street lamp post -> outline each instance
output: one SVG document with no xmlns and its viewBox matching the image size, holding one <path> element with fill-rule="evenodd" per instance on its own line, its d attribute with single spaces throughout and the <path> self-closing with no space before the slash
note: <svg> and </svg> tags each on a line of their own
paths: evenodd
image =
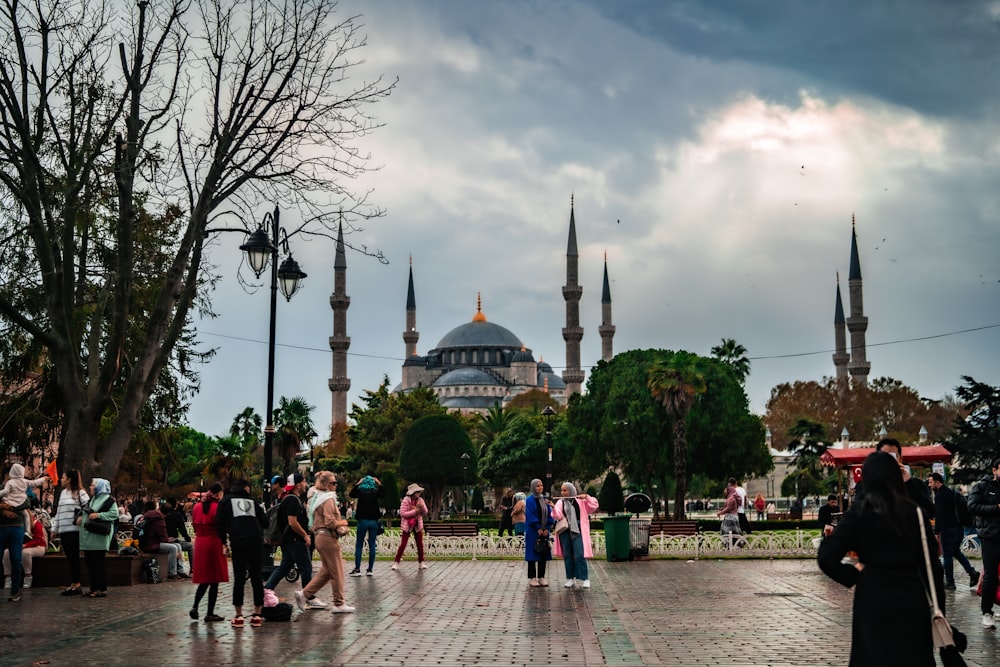
<svg viewBox="0 0 1000 667">
<path fill-rule="evenodd" d="M 298 291 L 301 280 L 307 276 L 292 257 L 288 245 L 288 233 L 279 225 L 279 210 L 277 205 L 272 213 L 267 213 L 256 231 L 249 235 L 246 242 L 239 248 L 246 253 L 248 264 L 259 279 L 270 262 L 271 268 L 266 412 L 265 420 L 264 473 L 265 500 L 270 500 L 270 485 L 273 469 L 273 441 L 275 430 L 273 423 L 275 341 L 277 293 L 279 286 L 287 301 Z M 279 246 L 288 255 L 279 268 L 277 261 Z"/>
<path fill-rule="evenodd" d="M 470 459 L 471 458 L 467 452 L 463 452 L 461 456 L 463 471 L 463 506 L 464 514 L 468 517 L 468 493 L 466 489 L 468 476 L 468 467 Z"/>
<path fill-rule="evenodd" d="M 552 434 L 552 427 L 551 422 L 552 418 L 556 413 L 551 405 L 547 405 L 541 413 L 546 419 L 546 434 L 547 454 L 546 477 L 546 497 L 551 491 L 553 482 L 552 461 L 553 457 Z"/>
</svg>

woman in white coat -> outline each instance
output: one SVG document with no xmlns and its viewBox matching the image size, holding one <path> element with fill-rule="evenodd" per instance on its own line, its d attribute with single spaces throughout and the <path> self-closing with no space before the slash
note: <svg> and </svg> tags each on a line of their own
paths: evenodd
<svg viewBox="0 0 1000 667">
<path fill-rule="evenodd" d="M 566 588 L 572 588 L 576 582 L 583 588 L 590 588 L 590 584 L 586 559 L 593 557 L 590 535 L 589 515 L 598 510 L 598 500 L 586 494 L 577 495 L 575 485 L 565 481 L 561 487 L 561 496 L 553 507 L 552 516 L 557 521 L 566 518 L 568 525 L 567 529 L 559 534 L 555 546 L 555 555 L 563 557 L 566 575 Z"/>
</svg>

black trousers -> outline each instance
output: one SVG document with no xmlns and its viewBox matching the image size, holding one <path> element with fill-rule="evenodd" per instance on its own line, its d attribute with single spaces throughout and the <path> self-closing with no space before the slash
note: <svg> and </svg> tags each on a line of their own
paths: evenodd
<svg viewBox="0 0 1000 667">
<path fill-rule="evenodd" d="M 81 570 L 79 545 L 80 546 L 79 532 L 75 531 L 63 532 L 59 534 L 62 550 L 66 557 L 70 575 L 70 583 L 75 584 L 79 583 L 81 578 L 80 575 Z"/>
<path fill-rule="evenodd" d="M 982 579 L 981 611 L 985 614 L 992 612 L 998 586 L 998 569 L 1000 569 L 1000 539 L 994 539 L 988 540 L 980 538 L 982 549 L 983 570 Z"/>
<path fill-rule="evenodd" d="M 258 540 L 254 539 L 247 541 L 236 541 L 231 544 L 231 554 L 234 573 L 233 590 L 233 605 L 237 607 L 243 606 L 244 600 L 245 579 L 248 573 L 253 593 L 254 606 L 262 606 L 264 601 L 262 573 L 262 554 L 263 544 Z"/>
<path fill-rule="evenodd" d="M 104 549 L 83 551 L 84 557 L 88 571 L 91 591 L 107 591 L 107 578 L 105 556 L 107 552 Z"/>
</svg>

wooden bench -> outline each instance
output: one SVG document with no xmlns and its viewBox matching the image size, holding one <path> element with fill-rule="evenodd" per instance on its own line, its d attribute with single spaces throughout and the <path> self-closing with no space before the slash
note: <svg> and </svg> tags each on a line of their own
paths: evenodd
<svg viewBox="0 0 1000 667">
<path fill-rule="evenodd" d="M 159 554 L 136 556 L 121 556 L 115 553 L 107 553 L 105 560 L 108 585 L 114 587 L 130 586 L 145 583 L 142 566 L 145 561 L 155 557 L 158 563 L 162 579 L 166 580 L 168 569 L 168 555 Z M 70 584 L 68 561 L 63 553 L 56 552 L 33 558 L 32 568 L 33 587 L 52 587 Z M 89 586 L 89 575 L 81 553 L 81 584 L 85 587 Z"/>
<path fill-rule="evenodd" d="M 698 522 L 694 520 L 674 521 L 676 520 L 655 520 L 650 522 L 650 528 L 649 533 L 651 537 L 659 535 L 674 536 L 689 536 L 698 534 Z"/>
<path fill-rule="evenodd" d="M 436 522 L 424 521 L 424 529 L 428 537 L 476 537 L 479 533 L 479 528 L 478 523 L 472 522 L 462 522 L 440 521 Z"/>
</svg>

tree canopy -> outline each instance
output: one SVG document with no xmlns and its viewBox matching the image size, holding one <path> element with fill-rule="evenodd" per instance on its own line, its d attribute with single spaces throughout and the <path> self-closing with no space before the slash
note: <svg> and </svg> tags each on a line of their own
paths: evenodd
<svg viewBox="0 0 1000 667">
<path fill-rule="evenodd" d="M 968 416 L 956 418 L 953 432 L 944 444 L 948 449 L 959 456 L 962 468 L 953 471 L 955 479 L 960 482 L 971 482 L 978 479 L 984 474 L 989 474 L 992 463 L 1000 457 L 1000 387 L 980 382 L 968 376 L 962 376 L 964 384 L 956 389 L 956 394 Z"/>
<path fill-rule="evenodd" d="M 520 490 L 526 490 L 530 481 L 535 478 L 545 480 L 547 464 L 547 441 L 545 417 L 528 410 L 518 410 L 505 430 L 498 435 L 480 460 L 478 469 L 481 477 L 494 487 L 510 487 Z M 567 438 L 565 420 L 557 415 L 552 417 L 553 473 L 554 484 L 571 476 L 572 453 Z"/>
<path fill-rule="evenodd" d="M 438 414 L 423 417 L 414 422 L 406 433 L 399 461 L 400 476 L 411 482 L 417 482 L 426 489 L 425 498 L 431 515 L 436 518 L 440 515 L 445 487 L 451 485 L 460 485 L 471 480 L 467 477 L 476 470 L 477 460 L 475 449 L 465 429 L 452 415 Z M 468 455 L 467 470 L 463 462 L 462 455 Z"/>
<path fill-rule="evenodd" d="M 615 466 L 631 481 L 637 481 L 652 498 L 660 498 L 674 476 L 673 417 L 658 404 L 648 386 L 650 369 L 657 363 L 667 362 L 678 353 L 667 350 L 632 350 L 618 355 L 609 362 L 600 361 L 590 374 L 586 394 L 572 396 L 567 414 L 568 434 L 579 476 L 595 477 Z M 766 473 L 772 465 L 764 439 L 764 430 L 759 418 L 750 413 L 745 393 L 732 370 L 716 359 L 699 358 L 706 389 L 687 413 L 687 475 L 700 474 L 717 480 Z"/>
<path fill-rule="evenodd" d="M 7 3 L 0 17 L 4 39 L 0 45 L 0 198 L 5 202 L 0 222 L 4 243 L 0 249 L 0 316 L 20 355 L 50 376 L 61 420 L 61 464 L 110 479 L 140 425 L 148 402 L 164 381 L 197 382 L 190 370 L 196 354 L 189 326 L 194 308 L 211 311 L 207 297 L 216 275 L 205 249 L 224 231 L 253 232 L 262 202 L 298 211 L 303 219 L 289 233 L 333 238 L 339 210 L 356 223 L 382 213 L 367 202 L 368 192 L 352 192 L 346 184 L 368 169 L 368 155 L 354 143 L 379 126 L 367 110 L 389 94 L 396 83 L 351 77 L 365 39 L 356 18 L 336 18 L 334 0 L 249 0 L 237 3 L 184 0 L 129 5 L 78 0 L 42 0 L 30 3 Z M 180 388 L 165 406 L 183 410 Z M 233 230 L 226 219 L 243 220 Z"/>
</svg>

